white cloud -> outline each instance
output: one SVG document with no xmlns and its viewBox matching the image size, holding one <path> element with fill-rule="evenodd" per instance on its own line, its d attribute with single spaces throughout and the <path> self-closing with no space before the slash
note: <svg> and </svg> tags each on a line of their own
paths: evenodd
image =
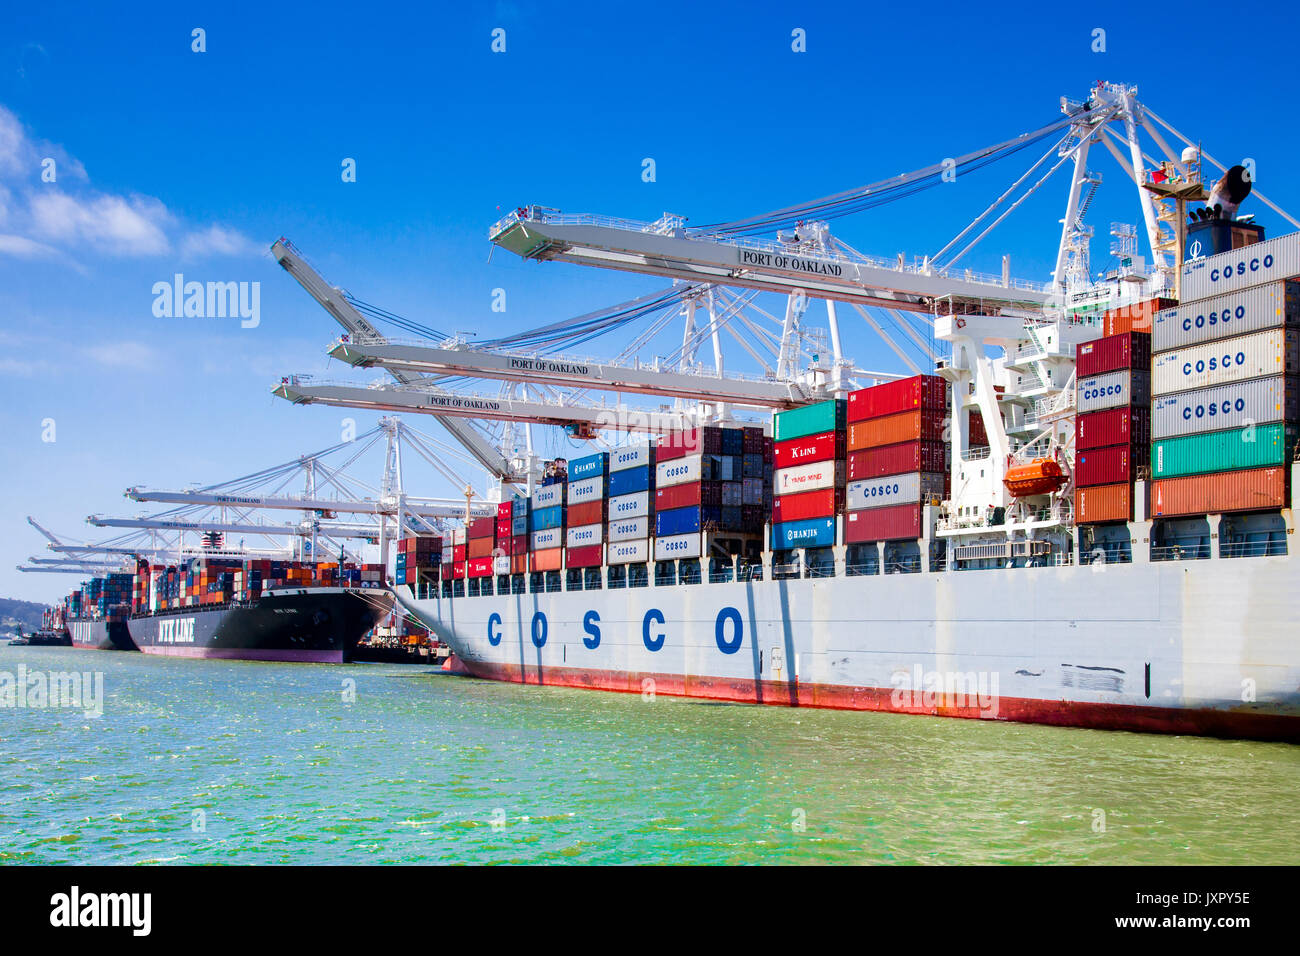
<svg viewBox="0 0 1300 956">
<path fill-rule="evenodd" d="M 235 230 L 213 224 L 206 229 L 193 232 L 185 237 L 181 245 L 181 254 L 187 258 L 197 258 L 206 256 L 229 257 L 247 257 L 259 255 L 265 251 L 262 246 Z"/>
<path fill-rule="evenodd" d="M 14 235 L 0 234 L 0 255 L 9 255 L 18 258 L 30 259 L 54 257 L 58 255 L 58 250 L 51 246 L 20 236 Z"/>
<path fill-rule="evenodd" d="M 34 230 L 43 237 L 62 241 L 83 241 L 106 253 L 116 255 L 154 255 L 169 252 L 170 243 L 162 226 L 173 219 L 161 202 L 149 197 L 133 196 L 129 198 L 99 194 L 86 199 L 79 199 L 62 192 L 52 191 L 35 194 L 30 201 L 30 209 Z"/>
</svg>

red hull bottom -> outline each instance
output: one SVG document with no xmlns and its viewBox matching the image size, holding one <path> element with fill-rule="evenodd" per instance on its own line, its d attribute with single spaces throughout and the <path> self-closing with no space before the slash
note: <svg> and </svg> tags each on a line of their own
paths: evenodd
<svg viewBox="0 0 1300 956">
<path fill-rule="evenodd" d="M 343 663 L 342 650 L 247 649 L 241 648 L 211 648 L 168 646 L 146 646 L 140 649 L 149 655 L 207 659 L 246 660 L 277 662 Z"/>
<path fill-rule="evenodd" d="M 456 661 L 473 676 L 499 681 L 641 694 L 652 689 L 655 694 L 770 705 L 870 711 L 1041 724 L 1056 726 L 1300 743 L 1300 717 L 1258 712 L 1211 709 L 1174 708 L 1006 697 L 998 698 L 996 715 L 985 714 L 976 706 L 949 706 L 943 702 L 947 695 L 937 693 L 935 707 L 895 706 L 893 688 L 869 688 L 822 684 L 774 682 L 647 673 L 633 674 L 573 668 L 547 668 L 543 676 L 534 668 L 477 662 Z"/>
</svg>

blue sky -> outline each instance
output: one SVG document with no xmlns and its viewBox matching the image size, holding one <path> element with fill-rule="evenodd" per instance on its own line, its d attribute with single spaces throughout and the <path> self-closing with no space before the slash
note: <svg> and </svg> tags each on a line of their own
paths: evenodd
<svg viewBox="0 0 1300 956">
<path fill-rule="evenodd" d="M 337 441 L 344 410 L 290 406 L 269 395 L 280 374 L 330 371 L 324 352 L 338 328 L 265 253 L 277 236 L 290 236 L 331 279 L 364 299 L 441 329 L 522 330 L 662 287 L 657 279 L 489 255 L 486 228 L 504 211 L 526 202 L 651 220 L 668 210 L 702 223 L 737 218 L 902 173 L 1041 126 L 1057 116 L 1060 95 L 1081 99 L 1098 78 L 1137 84 L 1143 102 L 1224 159 L 1255 158 L 1259 187 L 1288 210 L 1300 208 L 1293 172 L 1298 130 L 1285 109 L 1296 89 L 1295 14 L 1256 4 L 1240 38 L 1216 35 L 1221 3 L 1146 24 L 1155 7 L 1027 5 L 560 4 L 505 3 L 449 6 L 341 4 L 7 5 L 0 21 L 0 419 L 8 451 L 0 482 L 0 595 L 52 600 L 78 579 L 18 574 L 11 568 L 43 545 L 23 519 L 29 512 L 62 534 L 99 536 L 81 522 L 88 512 L 133 513 L 120 494 L 129 483 L 168 487 L 229 478 Z M 1029 164 L 1019 159 L 836 225 L 836 231 L 864 253 L 935 252 Z M 1008 251 L 1017 277 L 1046 279 L 1054 259 L 1065 181 L 1029 201 L 971 257 L 970 266 L 996 273 Z M 261 282 L 261 325 L 246 330 L 230 319 L 154 318 L 151 285 L 179 271 L 193 279 Z M 1109 221 L 1138 221 L 1132 190 L 1107 158 L 1093 262 L 1103 262 Z M 895 367 L 880 343 L 854 330 L 845 345 L 862 364 Z M 490 312 L 492 289 L 508 290 L 506 315 Z M 491 53 L 491 30 L 506 29 L 507 53 Z M 357 182 L 341 182 L 342 158 L 357 159 Z M 42 183 L 40 161 L 55 158 L 58 181 Z M 657 182 L 641 182 L 642 158 L 656 159 Z M 192 28 L 206 30 L 206 53 L 191 52 Z M 807 31 L 807 53 L 791 51 L 793 28 Z M 1273 213 L 1253 207 L 1274 234 L 1286 231 Z M 1093 29 L 1106 30 L 1106 52 L 1091 52 Z M 40 441 L 45 418 L 56 420 L 56 442 Z M 427 494 L 450 491 L 430 476 Z"/>
</svg>

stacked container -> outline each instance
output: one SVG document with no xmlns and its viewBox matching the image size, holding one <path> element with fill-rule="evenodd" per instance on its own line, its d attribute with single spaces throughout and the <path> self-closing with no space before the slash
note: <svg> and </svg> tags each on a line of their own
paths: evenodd
<svg viewBox="0 0 1300 956">
<path fill-rule="evenodd" d="M 1285 508 L 1298 419 L 1296 376 L 1300 363 L 1300 282 L 1282 281 L 1295 265 L 1265 250 L 1282 239 L 1226 252 L 1184 265 L 1184 303 L 1157 315 L 1153 330 L 1151 450 L 1152 516 L 1160 517 Z M 1223 289 L 1224 295 L 1206 295 Z"/>
<path fill-rule="evenodd" d="M 542 486 L 535 489 L 531 497 L 528 518 L 529 550 L 529 572 L 560 571 L 563 567 L 566 519 L 565 514 L 566 481 L 552 474 L 544 477 Z"/>
<path fill-rule="evenodd" d="M 426 575 L 437 572 L 441 561 L 443 546 L 441 537 L 414 536 L 399 539 L 397 554 L 395 560 L 394 583 L 398 585 L 408 584 L 414 585 L 422 572 Z M 362 580 L 369 580 L 369 576 L 363 573 Z M 363 569 L 370 569 L 368 565 Z"/>
<path fill-rule="evenodd" d="M 466 575 L 467 545 L 467 536 L 465 528 L 457 528 L 452 530 L 451 535 L 443 537 L 441 578 L 443 582 L 464 579 Z"/>
<path fill-rule="evenodd" d="M 837 517 L 844 509 L 846 478 L 846 429 L 847 401 L 831 400 L 775 414 L 774 418 L 771 529 L 771 547 L 774 551 L 835 546 Z"/>
<path fill-rule="evenodd" d="M 471 519 L 466 530 L 466 579 L 479 579 L 491 577 L 494 572 L 494 553 L 496 549 L 496 515 L 491 515 Z"/>
<path fill-rule="evenodd" d="M 639 445 L 616 450 L 609 454 L 607 491 L 608 495 L 607 560 L 610 565 L 644 564 L 650 560 L 650 542 L 654 510 L 656 448 L 651 445 Z"/>
<path fill-rule="evenodd" d="M 744 429 L 705 426 L 687 431 L 670 433 L 660 437 L 656 452 L 654 504 L 655 534 L 654 557 L 656 561 L 698 558 L 705 554 L 701 535 L 718 533 L 761 534 L 762 523 L 762 504 L 745 506 L 745 458 L 746 436 Z"/>
<path fill-rule="evenodd" d="M 945 496 L 948 484 L 948 446 L 944 438 L 950 396 L 948 383 L 940 377 L 920 375 L 849 393 L 847 410 L 848 438 L 845 543 L 856 544 L 921 538 L 922 506 L 929 498 Z"/>
<path fill-rule="evenodd" d="M 599 567 L 603 563 L 607 515 L 607 482 L 609 455 L 602 452 L 573 461 L 569 464 L 567 494 L 567 525 L 565 533 L 565 568 L 572 569 Z"/>
<path fill-rule="evenodd" d="M 1077 345 L 1076 350 L 1075 489 L 1075 513 L 1077 524 L 1127 522 L 1133 519 L 1133 488 L 1138 468 L 1146 466 L 1150 436 L 1150 390 L 1151 334 L 1143 331 L 1127 331 Z"/>
</svg>

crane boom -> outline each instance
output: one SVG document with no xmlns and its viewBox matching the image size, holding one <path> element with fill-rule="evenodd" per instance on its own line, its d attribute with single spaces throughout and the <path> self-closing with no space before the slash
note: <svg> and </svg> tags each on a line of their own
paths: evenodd
<svg viewBox="0 0 1300 956">
<path fill-rule="evenodd" d="M 147 502 L 223 506 L 246 508 L 325 511 L 359 514 L 394 515 L 398 509 L 396 501 L 313 499 L 307 498 L 270 496 L 244 493 L 219 493 L 195 491 L 156 490 L 134 486 L 126 489 L 125 497 L 138 502 Z M 423 517 L 461 517 L 464 513 L 464 500 L 406 497 L 403 510 L 405 514 Z"/>
<path fill-rule="evenodd" d="M 342 537 L 371 539 L 379 537 L 378 527 L 343 526 L 330 525 L 313 527 L 313 523 L 275 525 L 251 523 L 208 521 L 192 521 L 164 518 L 117 518 L 91 515 L 85 520 L 94 527 L 129 528 L 152 530 L 167 530 L 301 536 L 310 537 L 313 533 L 330 537 Z"/>
</svg>

